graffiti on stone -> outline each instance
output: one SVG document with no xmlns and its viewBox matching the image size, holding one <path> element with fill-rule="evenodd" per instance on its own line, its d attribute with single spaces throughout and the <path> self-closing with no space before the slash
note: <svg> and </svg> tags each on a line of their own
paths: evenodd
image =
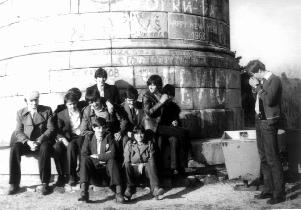
<svg viewBox="0 0 301 210">
<path fill-rule="evenodd" d="M 193 109 L 193 88 L 176 88 L 175 94 L 175 98 L 176 102 L 180 105 L 182 109 Z"/>
<path fill-rule="evenodd" d="M 156 12 L 151 13 L 147 12 L 131 12 L 131 37 L 134 38 L 166 38 L 168 37 L 167 26 L 167 15 L 166 13 Z"/>
</svg>

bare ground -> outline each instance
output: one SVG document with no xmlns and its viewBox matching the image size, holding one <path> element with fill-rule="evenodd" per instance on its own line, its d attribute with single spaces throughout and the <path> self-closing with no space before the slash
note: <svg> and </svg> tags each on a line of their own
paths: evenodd
<svg viewBox="0 0 301 210">
<path fill-rule="evenodd" d="M 289 193 L 290 200 L 272 206 L 266 204 L 266 200 L 256 200 L 252 197 L 259 191 L 234 191 L 233 187 L 241 181 L 226 181 L 213 184 L 203 185 L 200 183 L 194 183 L 192 186 L 184 187 L 185 185 L 179 186 L 166 191 L 166 193 L 159 200 L 155 200 L 149 193 L 149 188 L 139 188 L 132 201 L 124 204 L 116 204 L 114 200 L 114 196 L 110 189 L 106 187 L 98 188 L 94 190 L 90 190 L 90 198 L 94 203 L 82 203 L 77 201 L 79 194 L 79 187 L 74 188 L 66 187 L 64 192 L 63 188 L 55 188 L 53 193 L 47 196 L 43 196 L 32 188 L 27 188 L 23 187 L 23 192 L 12 196 L 5 195 L 8 185 L 0 180 L 0 209 L 54 209 L 58 210 L 63 209 L 146 209 L 231 209 L 267 209 L 276 208 L 278 209 L 301 208 L 300 184 L 290 184 L 286 186 Z"/>
</svg>

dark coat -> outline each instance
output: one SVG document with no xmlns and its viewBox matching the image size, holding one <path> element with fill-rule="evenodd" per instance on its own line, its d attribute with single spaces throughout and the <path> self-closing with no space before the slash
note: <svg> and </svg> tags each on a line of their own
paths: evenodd
<svg viewBox="0 0 301 210">
<path fill-rule="evenodd" d="M 87 105 L 88 107 L 88 103 L 85 101 L 79 101 L 77 105 L 78 108 L 81 112 Z M 54 115 L 64 110 L 65 108 L 66 110 L 66 105 L 64 104 L 59 104 L 61 105 L 57 105 L 57 107 L 54 112 Z"/>
<path fill-rule="evenodd" d="M 110 99 L 113 103 L 118 104 L 120 104 L 121 103 L 118 89 L 117 88 L 115 85 L 110 85 L 106 83 L 105 82 L 104 89 L 104 97 L 106 100 Z M 96 83 L 95 85 L 91 86 L 87 88 L 86 92 L 90 89 L 95 89 L 97 92 L 98 90 Z"/>
<path fill-rule="evenodd" d="M 267 119 L 269 124 L 273 124 L 279 121 L 280 120 L 281 112 L 280 106 L 281 106 L 282 86 L 280 78 L 273 74 L 272 74 L 268 80 L 264 81 L 263 86 L 258 86 L 256 90 L 258 92 L 259 96 L 263 103 L 263 106 L 266 118 Z"/>
<path fill-rule="evenodd" d="M 163 105 L 161 119 L 159 124 L 162 125 L 171 126 L 173 121 L 178 121 L 179 126 L 180 124 L 180 114 L 181 110 L 179 106 L 174 102 L 172 101 L 168 101 Z"/>
<path fill-rule="evenodd" d="M 131 164 L 146 163 L 150 161 L 154 161 L 155 159 L 155 152 L 153 144 L 151 141 L 146 142 L 148 143 L 142 143 L 140 146 L 135 140 L 131 140 L 127 142 L 127 143 L 124 150 L 124 164 L 131 163 Z"/>
<path fill-rule="evenodd" d="M 127 115 L 128 119 L 128 126 L 127 126 L 129 131 L 130 131 L 135 127 L 133 126 L 142 125 L 143 121 L 142 122 L 144 113 L 142 108 L 142 104 L 137 106 L 135 106 L 135 112 L 133 116 L 130 109 L 130 108 L 127 102 L 125 102 L 121 104 L 121 105 L 125 111 Z"/>
<path fill-rule="evenodd" d="M 122 107 L 119 105 L 114 105 L 114 109 L 113 113 L 109 114 L 107 110 L 104 110 L 103 115 L 102 117 L 105 118 L 108 124 L 108 127 L 111 133 L 121 132 L 122 135 L 124 135 L 126 131 L 128 121 L 127 118 L 126 114 Z M 93 123 L 97 117 L 95 113 L 91 108 L 91 106 L 87 106 L 84 110 L 83 112 L 83 116 L 80 128 L 81 130 L 81 135 L 85 135 L 92 132 L 92 127 Z"/>
<path fill-rule="evenodd" d="M 37 110 L 37 115 L 36 113 L 33 119 L 32 118 L 30 112 L 29 112 L 27 107 L 26 107 L 22 109 L 17 112 L 17 124 L 16 128 L 15 133 L 17 140 L 17 142 L 21 142 L 24 143 L 28 140 L 36 141 L 40 143 L 53 140 L 54 128 L 52 120 L 52 111 L 50 107 L 41 105 L 38 105 Z"/>
<path fill-rule="evenodd" d="M 114 138 L 112 134 L 108 132 L 109 133 L 106 133 L 101 143 L 101 150 L 99 155 L 98 156 L 99 159 L 98 160 L 105 162 L 106 162 L 111 159 L 115 159 L 116 153 Z M 88 157 L 93 154 L 97 154 L 97 140 L 94 134 L 88 134 L 90 135 L 86 135 L 84 141 L 81 152 L 82 157 Z"/>
<path fill-rule="evenodd" d="M 150 129 L 156 132 L 159 121 L 160 122 L 162 111 L 162 103 L 155 97 L 156 96 L 148 91 L 143 95 L 142 103 L 143 103 L 144 116 L 143 119 L 143 124 L 145 129 Z"/>
<path fill-rule="evenodd" d="M 72 136 L 72 131 L 70 119 L 69 115 L 68 110 L 66 107 L 64 110 L 60 111 L 57 115 L 56 125 L 57 129 L 57 138 L 65 137 L 69 142 L 70 141 Z M 79 111 L 80 115 L 80 119 L 82 120 L 82 113 L 80 112 Z"/>
</svg>

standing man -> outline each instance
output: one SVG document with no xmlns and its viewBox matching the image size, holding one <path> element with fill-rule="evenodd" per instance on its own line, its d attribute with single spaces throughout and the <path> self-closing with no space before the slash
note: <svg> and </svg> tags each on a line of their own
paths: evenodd
<svg viewBox="0 0 301 210">
<path fill-rule="evenodd" d="M 46 106 L 39 105 L 39 91 L 32 91 L 25 95 L 25 101 L 27 104 L 27 106 L 17 112 L 17 124 L 15 132 L 15 140 L 10 152 L 10 164 L 9 170 L 10 174 L 9 181 L 10 187 L 8 192 L 9 196 L 18 192 L 20 188 L 21 170 L 20 166 L 21 160 L 21 155 L 32 154 L 37 154 L 39 158 L 38 158 L 40 177 L 42 184 L 42 194 L 45 195 L 50 193 L 49 185 L 51 174 L 51 164 L 50 160 L 53 150 L 53 137 L 54 127 L 52 123 L 52 111 L 50 107 Z"/>
<path fill-rule="evenodd" d="M 249 65 L 248 71 L 252 76 L 249 81 L 249 83 L 257 94 L 256 98 L 255 109 L 256 114 L 255 119 L 256 132 L 257 140 L 257 144 L 261 162 L 261 166 L 264 179 L 264 190 L 259 194 L 254 197 L 258 199 L 262 199 L 271 198 L 266 202 L 269 204 L 276 204 L 285 201 L 285 188 L 282 165 L 281 164 L 278 150 L 277 137 L 278 126 L 280 119 L 280 109 L 282 90 L 280 78 L 265 69 L 265 65 L 258 60 L 249 62 L 248 67 Z"/>
<path fill-rule="evenodd" d="M 106 100 L 110 99 L 113 104 L 120 104 L 120 98 L 118 90 L 116 86 L 114 85 L 110 85 L 106 83 L 107 77 L 107 72 L 101 67 L 97 69 L 94 75 L 96 82 L 96 84 L 92 86 L 87 88 L 86 92 L 87 92 L 92 89 L 98 90 L 100 97 L 104 97 Z"/>
</svg>

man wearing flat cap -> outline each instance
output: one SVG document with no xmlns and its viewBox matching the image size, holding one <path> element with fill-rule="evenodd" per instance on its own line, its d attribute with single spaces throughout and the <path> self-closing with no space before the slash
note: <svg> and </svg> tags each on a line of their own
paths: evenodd
<svg viewBox="0 0 301 210">
<path fill-rule="evenodd" d="M 9 171 L 10 175 L 9 180 L 10 187 L 8 193 L 10 195 L 17 193 L 19 191 L 20 187 L 19 187 L 21 176 L 20 164 L 22 155 L 33 154 L 38 155 L 38 160 L 40 177 L 42 184 L 42 194 L 45 195 L 50 192 L 49 185 L 51 174 L 51 164 L 50 160 L 52 152 L 54 127 L 51 119 L 52 115 L 52 111 L 50 107 L 39 105 L 39 91 L 30 91 L 24 95 L 27 106 L 17 112 L 17 124 L 14 136 L 15 139 L 10 152 Z"/>
</svg>

